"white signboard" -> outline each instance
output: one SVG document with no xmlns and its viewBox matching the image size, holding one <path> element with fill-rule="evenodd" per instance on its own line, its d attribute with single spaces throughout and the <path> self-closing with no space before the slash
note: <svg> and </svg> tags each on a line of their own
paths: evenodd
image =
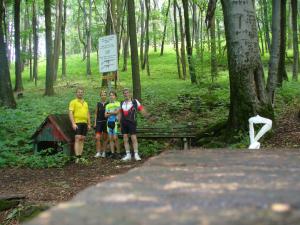
<svg viewBox="0 0 300 225">
<path fill-rule="evenodd" d="M 106 36 L 99 38 L 99 67 L 100 73 L 110 72 L 119 70 L 118 69 L 118 60 L 117 41 L 117 36 L 115 35 L 108 35 L 110 36 Z"/>
</svg>

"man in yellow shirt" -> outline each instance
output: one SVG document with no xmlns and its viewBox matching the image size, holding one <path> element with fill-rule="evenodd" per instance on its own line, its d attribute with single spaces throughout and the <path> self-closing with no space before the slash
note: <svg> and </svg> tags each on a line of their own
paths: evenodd
<svg viewBox="0 0 300 225">
<path fill-rule="evenodd" d="M 76 159 L 76 163 L 78 163 L 81 157 L 83 150 L 84 142 L 87 131 L 91 128 L 90 121 L 90 115 L 87 102 L 85 102 L 83 98 L 84 92 L 83 88 L 77 88 L 76 93 L 76 99 L 72 100 L 69 105 L 69 117 L 72 124 L 72 127 L 75 131 L 75 141 L 74 148 Z"/>
</svg>

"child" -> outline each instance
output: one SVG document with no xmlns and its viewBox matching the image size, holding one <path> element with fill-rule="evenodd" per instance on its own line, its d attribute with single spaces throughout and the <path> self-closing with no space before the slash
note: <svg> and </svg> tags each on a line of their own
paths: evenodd
<svg viewBox="0 0 300 225">
<path fill-rule="evenodd" d="M 112 153 L 112 158 L 119 158 L 120 156 L 120 148 L 118 140 L 118 131 L 117 133 L 118 124 L 120 109 L 120 102 L 116 101 L 116 99 L 117 95 L 115 91 L 110 91 L 109 96 L 110 94 L 110 103 L 106 105 L 105 112 L 105 116 L 107 119 L 107 132 L 109 137 L 111 153 Z M 115 153 L 115 147 L 116 149 L 118 154 Z"/>
</svg>

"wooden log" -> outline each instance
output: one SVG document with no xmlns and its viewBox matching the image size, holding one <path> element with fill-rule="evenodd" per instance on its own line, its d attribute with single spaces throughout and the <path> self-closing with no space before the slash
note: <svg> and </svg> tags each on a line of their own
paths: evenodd
<svg viewBox="0 0 300 225">
<path fill-rule="evenodd" d="M 17 206 L 21 201 L 25 199 L 25 196 L 0 196 L 0 212 Z"/>
</svg>

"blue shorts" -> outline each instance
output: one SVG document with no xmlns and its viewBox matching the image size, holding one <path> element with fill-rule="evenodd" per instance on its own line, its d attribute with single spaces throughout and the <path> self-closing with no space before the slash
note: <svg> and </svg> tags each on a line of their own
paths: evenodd
<svg viewBox="0 0 300 225">
<path fill-rule="evenodd" d="M 117 135 L 118 133 L 118 129 L 117 122 L 109 121 L 107 123 L 107 131 L 108 135 Z"/>
</svg>

